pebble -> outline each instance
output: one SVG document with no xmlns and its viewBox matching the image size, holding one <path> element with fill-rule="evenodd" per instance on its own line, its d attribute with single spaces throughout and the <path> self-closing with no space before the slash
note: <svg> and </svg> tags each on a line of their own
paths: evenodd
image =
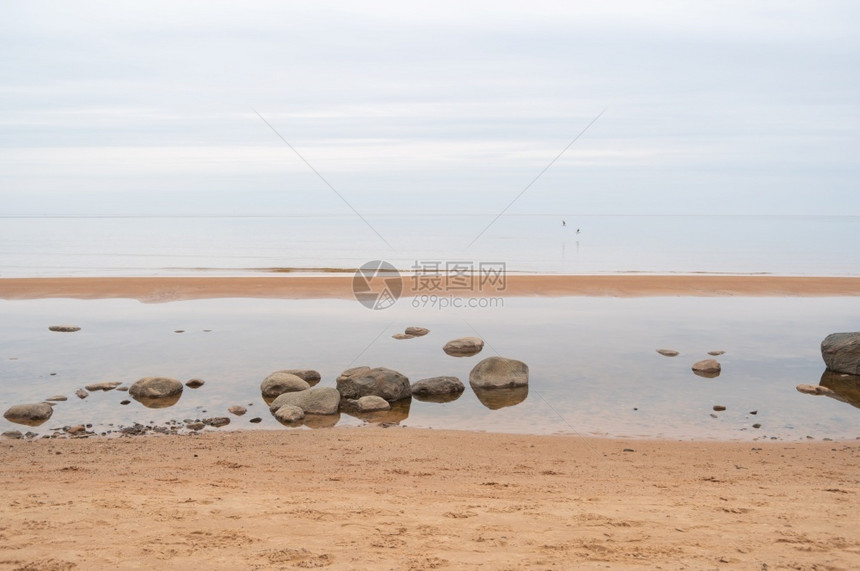
<svg viewBox="0 0 860 571">
<path fill-rule="evenodd" d="M 49 327 L 49 330 L 55 332 L 75 332 L 80 331 L 81 328 L 77 326 L 65 325 L 55 325 Z"/>
<path fill-rule="evenodd" d="M 718 412 L 727 410 L 725 409 L 727 408 L 723 405 L 714 405 L 713 408 L 713 410 Z"/>
<path fill-rule="evenodd" d="M 204 385 L 205 381 L 198 379 L 194 378 L 196 379 L 191 379 L 186 382 L 185 385 L 190 388 L 195 389 L 200 387 Z"/>
</svg>

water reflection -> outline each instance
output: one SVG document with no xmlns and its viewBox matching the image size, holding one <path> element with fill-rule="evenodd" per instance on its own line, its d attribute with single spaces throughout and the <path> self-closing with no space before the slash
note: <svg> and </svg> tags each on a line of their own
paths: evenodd
<svg viewBox="0 0 860 571">
<path fill-rule="evenodd" d="M 389 410 L 366 412 L 361 412 L 351 406 L 342 404 L 341 412 L 363 421 L 376 424 L 381 423 L 398 423 L 404 421 L 409 415 L 412 399 L 408 398 L 390 403 L 391 407 Z"/>
<path fill-rule="evenodd" d="M 860 376 L 839 373 L 828 370 L 825 370 L 821 377 L 819 384 L 832 390 L 834 394 L 827 394 L 831 397 L 854 406 L 860 408 Z"/>
<path fill-rule="evenodd" d="M 519 387 L 487 389 L 472 387 L 479 401 L 487 408 L 491 410 L 497 410 L 506 407 L 514 406 L 526 400 L 528 393 L 528 385 Z"/>
<path fill-rule="evenodd" d="M 421 402 L 438 403 L 442 404 L 455 401 L 462 396 L 463 391 L 455 393 L 437 394 L 430 394 L 420 395 L 413 393 L 413 398 Z"/>
<path fill-rule="evenodd" d="M 181 392 L 171 396 L 155 398 L 148 397 L 134 396 L 132 398 L 147 408 L 156 409 L 167 408 L 177 404 L 183 394 Z"/>
</svg>

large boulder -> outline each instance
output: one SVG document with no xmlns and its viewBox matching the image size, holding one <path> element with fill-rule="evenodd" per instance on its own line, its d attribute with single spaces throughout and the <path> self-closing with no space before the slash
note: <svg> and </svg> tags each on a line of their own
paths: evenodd
<svg viewBox="0 0 860 571">
<path fill-rule="evenodd" d="M 270 405 L 270 409 L 273 413 L 285 405 L 292 405 L 301 408 L 305 414 L 312 415 L 324 415 L 335 414 L 338 412 L 341 396 L 337 389 L 330 387 L 315 387 L 303 391 L 283 393 L 273 400 Z"/>
<path fill-rule="evenodd" d="M 422 379 L 412 384 L 412 394 L 418 397 L 435 396 L 457 394 L 461 393 L 465 390 L 465 386 L 457 377 L 449 376 L 440 376 L 430 378 Z"/>
<path fill-rule="evenodd" d="M 455 339 L 450 341 L 444 345 L 443 350 L 446 354 L 459 357 L 470 356 L 477 354 L 483 349 L 484 343 L 482 339 L 475 337 L 465 337 L 463 338 Z"/>
<path fill-rule="evenodd" d="M 49 403 L 36 403 L 16 405 L 9 408 L 4 414 L 4 418 L 11 422 L 32 426 L 38 426 L 50 419 L 53 413 L 53 408 Z"/>
<path fill-rule="evenodd" d="M 357 367 L 343 372 L 337 379 L 337 388 L 343 399 L 358 399 L 364 396 L 378 396 L 390 402 L 411 398 L 411 387 L 407 377 L 396 371 L 382 367 L 373 368 L 365 367 Z"/>
<path fill-rule="evenodd" d="M 497 389 L 527 386 L 529 369 L 525 363 L 517 360 L 494 356 L 484 359 L 475 366 L 470 373 L 470 384 L 473 388 L 484 389 Z"/>
<path fill-rule="evenodd" d="M 148 377 L 136 381 L 129 389 L 129 394 L 136 399 L 146 398 L 147 399 L 156 399 L 173 397 L 182 393 L 183 389 L 183 384 L 179 381 L 171 378 L 157 377 Z"/>
<path fill-rule="evenodd" d="M 285 370 L 275 372 L 266 377 L 261 384 L 261 391 L 264 398 L 269 399 L 273 399 L 284 393 L 303 391 L 308 389 L 312 386 L 306 380 L 291 372 Z"/>
<path fill-rule="evenodd" d="M 844 333 L 834 333 L 827 336 L 821 343 L 821 351 L 824 362 L 829 370 L 845 374 L 860 375 L 860 332 L 848 332 Z"/>
</svg>

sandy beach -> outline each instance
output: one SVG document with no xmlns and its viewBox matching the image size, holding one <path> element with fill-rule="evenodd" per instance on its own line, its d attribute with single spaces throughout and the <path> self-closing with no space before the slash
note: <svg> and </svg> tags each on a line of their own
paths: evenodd
<svg viewBox="0 0 860 571">
<path fill-rule="evenodd" d="M 375 427 L 344 429 L 206 434 L 199 436 L 2 441 L 0 460 L 3 489 L 0 566 L 4 569 L 283 569 L 306 568 L 357 569 L 595 569 L 599 568 L 686 569 L 856 569 L 860 564 L 860 533 L 856 499 L 860 489 L 860 442 L 764 443 L 687 443 L 510 435 Z"/>
<path fill-rule="evenodd" d="M 403 296 L 426 295 L 491 296 L 613 296 L 620 297 L 645 296 L 860 296 L 860 277 L 809 277 L 701 274 L 691 275 L 507 275 L 504 289 L 492 287 L 439 292 L 423 290 L 407 277 L 403 278 Z M 16 278 L 0 278 L 0 299 L 74 298 L 79 299 L 132 298 L 147 302 L 162 302 L 197 299 L 248 297 L 293 299 L 316 298 L 352 299 L 353 276 L 336 275 L 324 276 L 288 276 L 268 275 L 256 277 L 112 277 Z"/>
</svg>

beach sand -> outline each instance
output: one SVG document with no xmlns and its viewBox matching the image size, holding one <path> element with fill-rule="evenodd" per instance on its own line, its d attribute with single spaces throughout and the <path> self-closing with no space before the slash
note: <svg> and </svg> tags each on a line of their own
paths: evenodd
<svg viewBox="0 0 860 571">
<path fill-rule="evenodd" d="M 212 433 L 202 435 L 21 441 L 0 440 L 0 477 L 4 483 L 0 508 L 0 569 L 479 569 L 860 569 L 860 442 L 748 443 L 631 441 L 370 427 L 306 430 Z"/>
<path fill-rule="evenodd" d="M 404 276 L 402 296 L 426 295 L 483 296 L 812 296 L 860 296 L 860 277 L 808 277 L 702 274 L 698 275 L 508 275 L 503 289 L 489 286 L 482 288 L 476 283 L 472 289 L 434 291 L 423 289 L 408 276 Z M 336 275 L 294 276 L 267 275 L 255 277 L 134 277 L 0 278 L 0 299 L 74 298 L 79 299 L 132 298 L 147 302 L 163 302 L 183 300 L 239 297 L 299 299 L 312 298 L 352 298 L 353 276 Z"/>
</svg>

